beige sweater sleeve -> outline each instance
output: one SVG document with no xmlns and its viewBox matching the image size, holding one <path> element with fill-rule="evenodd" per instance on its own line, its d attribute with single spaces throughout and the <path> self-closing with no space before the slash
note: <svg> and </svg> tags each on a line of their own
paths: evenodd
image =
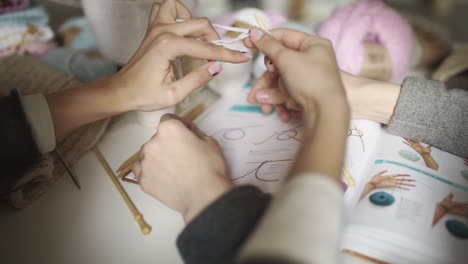
<svg viewBox="0 0 468 264">
<path fill-rule="evenodd" d="M 327 176 L 314 174 L 307 174 L 293 177 L 274 198 L 272 203 L 256 230 L 245 245 L 240 255 L 240 262 L 247 261 L 251 259 L 286 259 L 295 263 L 340 263 L 339 245 L 343 226 L 343 193 L 338 184 Z"/>
<path fill-rule="evenodd" d="M 46 153 L 54 150 L 55 146 L 55 132 L 52 118 L 49 109 L 48 105 L 46 100 L 42 94 L 34 94 L 32 95 L 26 95 L 20 96 L 21 103 L 25 114 L 28 121 L 30 125 L 33 136 L 38 148 L 41 153 Z"/>
</svg>

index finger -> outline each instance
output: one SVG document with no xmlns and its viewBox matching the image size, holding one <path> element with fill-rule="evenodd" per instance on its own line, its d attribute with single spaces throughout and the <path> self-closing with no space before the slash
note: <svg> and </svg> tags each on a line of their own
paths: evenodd
<svg viewBox="0 0 468 264">
<path fill-rule="evenodd" d="M 192 17 L 191 13 L 188 8 L 177 0 L 164 0 L 161 4 L 159 8 L 158 13 L 153 23 L 174 23 L 178 18 L 181 19 L 189 19 Z"/>
<path fill-rule="evenodd" d="M 166 33 L 164 36 L 161 36 L 160 40 L 155 42 L 155 45 L 160 45 L 158 50 L 165 51 L 161 53 L 162 57 L 170 61 L 182 56 L 188 56 L 197 59 L 218 61 L 234 63 L 243 63 L 250 60 L 249 54 L 225 48 L 206 41 L 202 41 L 194 39 L 186 38 L 173 34 Z"/>
</svg>

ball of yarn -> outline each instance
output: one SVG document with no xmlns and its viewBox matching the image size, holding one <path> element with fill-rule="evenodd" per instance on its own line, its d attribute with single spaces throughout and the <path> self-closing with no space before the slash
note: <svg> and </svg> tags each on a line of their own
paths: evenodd
<svg viewBox="0 0 468 264">
<path fill-rule="evenodd" d="M 392 205 L 395 201 L 395 198 L 390 194 L 386 192 L 377 192 L 373 194 L 369 197 L 369 198 L 372 203 L 379 206 L 388 206 Z"/>
<path fill-rule="evenodd" d="M 391 59 L 392 65 L 392 81 L 399 82 L 405 77 L 407 70 L 410 65 L 414 46 L 414 39 L 412 29 L 409 23 L 395 10 L 379 0 L 362 0 L 355 4 L 336 8 L 330 17 L 325 20 L 320 27 L 318 32 L 320 36 L 329 39 L 334 47 L 339 67 L 343 70 L 355 75 L 360 74 L 364 59 L 364 51 L 363 44 L 368 43 L 379 43 L 385 47 Z"/>
</svg>

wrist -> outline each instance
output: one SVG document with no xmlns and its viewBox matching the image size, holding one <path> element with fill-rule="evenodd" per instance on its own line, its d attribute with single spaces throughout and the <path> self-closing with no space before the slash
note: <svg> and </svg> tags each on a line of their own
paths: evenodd
<svg viewBox="0 0 468 264">
<path fill-rule="evenodd" d="M 318 120 L 333 122 L 336 124 L 339 123 L 348 124 L 350 120 L 350 110 L 349 105 L 346 99 L 338 96 L 334 98 L 324 98 L 319 101 L 321 102 L 311 101 L 303 107 L 303 111 L 304 131 L 310 131 L 305 134 L 312 134 Z"/>
<path fill-rule="evenodd" d="M 389 124 L 392 118 L 397 105 L 401 89 L 400 85 L 378 81 L 354 76 L 346 73 L 342 73 L 342 77 L 348 97 L 348 100 L 351 106 L 353 117 L 359 119 L 366 119 L 378 122 L 384 124 Z"/>
<path fill-rule="evenodd" d="M 125 82 L 120 80 L 118 72 L 117 74 L 113 76 L 103 80 L 107 83 L 106 87 L 107 86 L 109 102 L 122 113 L 125 112 L 133 111 L 137 110 L 137 104 L 135 100 L 135 96 L 131 92 L 131 87 Z"/>
<path fill-rule="evenodd" d="M 206 190 L 202 191 L 198 190 L 196 194 L 190 199 L 190 203 L 185 210 L 183 210 L 182 214 L 185 222 L 188 223 L 190 222 L 211 204 L 221 197 L 223 195 L 233 188 L 232 182 L 223 177 L 222 180 L 214 184 L 210 184 Z"/>
</svg>

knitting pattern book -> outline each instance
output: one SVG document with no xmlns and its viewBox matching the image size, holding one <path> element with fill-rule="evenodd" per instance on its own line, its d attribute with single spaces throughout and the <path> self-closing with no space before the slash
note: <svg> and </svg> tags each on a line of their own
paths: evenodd
<svg viewBox="0 0 468 264">
<path fill-rule="evenodd" d="M 346 154 L 342 180 L 346 213 L 346 224 L 342 249 L 356 252 L 383 261 L 393 263 L 404 263 L 455 262 L 468 257 L 468 175 L 468 161 L 433 147 L 389 134 L 379 123 L 363 120 L 352 120 L 348 133 Z M 296 154 L 302 142 L 302 125 L 300 121 L 282 122 L 276 114 L 264 115 L 259 107 L 245 104 L 245 99 L 252 86 L 248 85 L 221 99 L 196 120 L 200 128 L 219 142 L 227 162 L 230 175 L 235 184 L 252 184 L 267 192 L 274 192 L 278 190 L 293 163 Z"/>
</svg>

